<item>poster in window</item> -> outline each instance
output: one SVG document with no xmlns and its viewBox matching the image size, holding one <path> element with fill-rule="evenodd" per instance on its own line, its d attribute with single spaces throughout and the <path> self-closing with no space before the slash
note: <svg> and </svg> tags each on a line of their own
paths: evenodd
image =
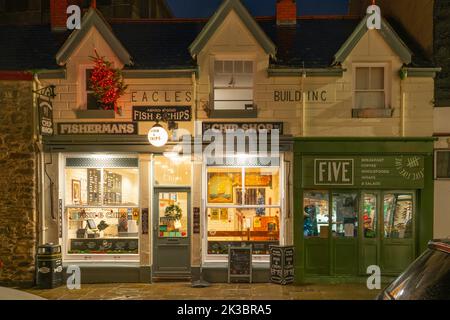
<svg viewBox="0 0 450 320">
<path fill-rule="evenodd" d="M 81 181 L 79 180 L 72 179 L 72 203 L 75 204 L 81 204 Z"/>
<path fill-rule="evenodd" d="M 245 178 L 245 184 L 246 186 L 250 186 L 271 187 L 272 185 L 272 175 L 265 175 L 258 173 L 246 173 Z"/>
<path fill-rule="evenodd" d="M 211 209 L 211 220 L 219 220 L 220 214 L 219 209 Z"/>
<path fill-rule="evenodd" d="M 223 221 L 228 221 L 228 210 L 227 208 L 223 208 L 221 209 L 220 210 L 220 220 Z"/>
<path fill-rule="evenodd" d="M 208 173 L 208 203 L 233 203 L 233 187 L 236 183 L 233 180 L 233 176 L 237 174 L 220 173 Z M 238 179 L 234 179 L 240 181 L 240 178 Z M 237 175 L 240 177 L 240 174 Z"/>
</svg>

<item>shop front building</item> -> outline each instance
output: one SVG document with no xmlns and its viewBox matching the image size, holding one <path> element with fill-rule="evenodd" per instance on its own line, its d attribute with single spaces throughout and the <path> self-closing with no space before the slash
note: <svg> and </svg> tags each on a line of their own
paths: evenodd
<svg viewBox="0 0 450 320">
<path fill-rule="evenodd" d="M 297 138 L 295 149 L 295 165 L 296 169 L 295 186 L 296 220 L 301 222 L 301 226 L 294 231 L 296 247 L 300 249 L 296 266 L 296 276 L 301 280 L 325 278 L 331 276 L 338 278 L 357 278 L 367 275 L 369 266 L 378 266 L 383 276 L 394 276 L 402 272 L 426 247 L 429 240 L 432 236 L 433 216 L 433 138 L 393 138 L 389 139 L 369 138 L 350 139 L 340 138 L 328 139 L 324 138 L 310 139 Z"/>
<path fill-rule="evenodd" d="M 228 247 L 252 246 L 253 282 L 268 282 L 270 277 L 270 245 L 295 245 L 296 282 L 302 282 L 308 276 L 361 276 L 367 264 L 381 264 L 383 274 L 396 274 L 422 250 L 433 226 L 428 224 L 433 188 L 428 182 L 430 163 L 428 146 L 432 131 L 433 71 L 417 52 L 413 52 L 383 19 L 383 31 L 367 30 L 366 19 L 339 17 L 297 19 L 295 2 L 288 0 L 277 2 L 277 18 L 253 18 L 239 0 L 226 0 L 209 20 L 177 21 L 107 22 L 95 8 L 84 14 L 81 30 L 74 31 L 54 53 L 42 47 L 51 62 L 40 67 L 34 79 L 39 88 L 54 86 L 55 96 L 51 101 L 54 133 L 43 134 L 41 161 L 41 240 L 62 244 L 64 266 L 76 265 L 81 268 L 82 282 L 146 282 L 171 279 L 197 279 L 200 275 L 210 282 L 227 282 Z M 98 106 L 92 80 L 97 71 L 96 54 L 121 71 L 126 88 L 115 106 Z M 56 43 L 50 30 L 42 35 L 51 43 Z"/>
</svg>

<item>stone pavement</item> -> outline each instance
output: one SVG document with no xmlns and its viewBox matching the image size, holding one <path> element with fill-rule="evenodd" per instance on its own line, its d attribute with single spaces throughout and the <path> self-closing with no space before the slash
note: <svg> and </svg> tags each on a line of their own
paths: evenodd
<svg viewBox="0 0 450 320">
<path fill-rule="evenodd" d="M 136 300 L 157 300 L 162 299 L 179 300 L 293 300 L 370 300 L 375 298 L 379 290 L 368 290 L 364 284 L 320 284 L 296 286 L 292 285 L 283 286 L 272 284 L 213 284 L 207 288 L 192 288 L 189 283 L 171 283 L 163 282 L 150 284 L 83 284 L 80 290 L 69 290 L 64 286 L 50 290 L 28 289 L 27 292 L 40 296 L 47 299 L 72 300 L 125 300 L 129 299 Z"/>
</svg>

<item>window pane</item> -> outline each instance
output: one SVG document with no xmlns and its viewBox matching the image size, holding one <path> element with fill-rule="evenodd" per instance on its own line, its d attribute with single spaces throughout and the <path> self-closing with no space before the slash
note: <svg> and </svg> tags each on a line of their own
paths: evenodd
<svg viewBox="0 0 450 320">
<path fill-rule="evenodd" d="M 356 104 L 356 108 L 385 108 L 385 99 L 384 92 L 356 92 L 355 95 Z"/>
<path fill-rule="evenodd" d="M 65 205 L 99 205 L 101 200 L 100 197 L 100 188 L 101 174 L 100 170 L 94 169 L 85 169 L 71 168 L 65 170 L 66 179 L 65 180 Z"/>
<path fill-rule="evenodd" d="M 253 61 L 245 61 L 244 64 L 244 72 L 248 74 L 252 74 L 254 73 L 253 66 Z"/>
<path fill-rule="evenodd" d="M 215 73 L 223 73 L 223 61 L 219 61 L 217 60 L 215 61 L 214 62 L 214 67 Z"/>
<path fill-rule="evenodd" d="M 68 254 L 138 254 L 138 237 L 140 217 L 138 208 L 100 208 L 67 208 L 68 222 L 68 238 L 69 244 Z"/>
<path fill-rule="evenodd" d="M 278 208 L 273 210 L 272 215 L 262 216 L 258 215 L 257 209 L 231 208 L 208 208 L 207 213 L 208 239 L 208 254 L 228 254 L 228 246 L 238 246 L 251 244 L 253 248 L 253 254 L 269 254 L 269 246 L 279 244 L 279 229 L 280 209 Z"/>
<path fill-rule="evenodd" d="M 239 74 L 243 73 L 244 66 L 244 62 L 242 61 L 235 61 L 234 64 L 234 73 Z"/>
<path fill-rule="evenodd" d="M 159 193 L 159 237 L 168 237 L 172 238 L 187 237 L 188 223 L 188 192 L 168 192 L 166 193 Z"/>
<path fill-rule="evenodd" d="M 363 222 L 364 238 L 376 238 L 377 234 L 377 194 L 363 194 Z"/>
<path fill-rule="evenodd" d="M 233 72 L 233 63 L 234 65 L 233 61 L 224 61 L 224 73 L 227 73 L 232 74 Z"/>
<path fill-rule="evenodd" d="M 171 159 L 164 156 L 155 157 L 154 165 L 155 185 L 158 186 L 191 186 L 191 163 L 190 158 L 177 158 Z"/>
<path fill-rule="evenodd" d="M 437 178 L 450 178 L 450 151 L 438 151 L 436 154 L 436 162 Z"/>
<path fill-rule="evenodd" d="M 93 70 L 91 69 L 86 69 L 86 77 L 85 75 L 86 83 L 85 85 L 86 91 L 90 91 L 91 89 L 91 79 L 90 81 L 92 74 Z"/>
<path fill-rule="evenodd" d="M 358 90 L 366 90 L 370 89 L 369 84 L 369 68 L 364 68 L 358 67 L 360 68 L 356 68 L 356 81 L 355 88 Z"/>
<path fill-rule="evenodd" d="M 214 104 L 214 109 L 219 110 L 246 110 L 248 106 L 249 107 L 253 105 L 252 101 L 215 101 Z"/>
<path fill-rule="evenodd" d="M 245 168 L 245 195 L 246 205 L 280 205 L 280 193 L 279 182 L 280 180 L 278 168 Z M 271 215 L 270 209 L 258 208 L 257 210 L 257 214 L 262 216 L 267 214 Z"/>
<path fill-rule="evenodd" d="M 208 168 L 207 178 L 208 184 L 207 190 L 208 196 L 207 202 L 210 204 L 225 204 L 232 205 L 241 204 L 242 198 L 242 174 L 240 169 L 222 168 L 214 168 L 210 167 L 212 168 Z"/>
<path fill-rule="evenodd" d="M 324 191 L 312 191 L 304 193 L 304 199 L 303 203 L 304 207 L 304 237 L 315 237 L 328 238 L 329 232 L 329 196 L 328 192 Z"/>
<path fill-rule="evenodd" d="M 413 196 L 410 194 L 396 194 L 386 194 L 384 197 L 384 236 L 387 238 L 398 238 L 402 239 L 407 238 L 412 238 L 413 228 Z"/>
<path fill-rule="evenodd" d="M 245 88 L 253 87 L 253 75 L 251 74 L 240 74 L 234 76 L 234 86 L 235 88 L 240 87 L 247 87 Z"/>
<path fill-rule="evenodd" d="M 384 88 L 384 68 L 382 67 L 373 67 L 375 68 L 371 68 L 371 85 L 370 89 L 375 90 L 383 90 Z"/>
<path fill-rule="evenodd" d="M 356 193 L 333 193 L 332 225 L 332 231 L 334 236 L 339 237 L 356 237 L 357 235 L 358 219 L 357 221 L 358 213 L 358 201 Z"/>
<path fill-rule="evenodd" d="M 111 205 L 116 206 L 137 206 L 139 199 L 138 200 L 139 190 L 138 169 L 104 169 L 103 174 L 104 183 L 103 185 L 104 205 L 109 206 Z"/>
<path fill-rule="evenodd" d="M 215 89 L 214 92 L 214 96 L 216 101 L 253 101 L 253 90 L 249 89 Z"/>
</svg>

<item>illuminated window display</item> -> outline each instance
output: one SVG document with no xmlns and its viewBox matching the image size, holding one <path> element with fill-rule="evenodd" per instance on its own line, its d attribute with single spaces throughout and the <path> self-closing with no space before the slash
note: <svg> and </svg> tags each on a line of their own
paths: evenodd
<svg viewBox="0 0 450 320">
<path fill-rule="evenodd" d="M 67 233 L 66 234 L 67 254 L 138 254 L 138 241 L 140 217 L 139 210 L 139 172 L 137 166 L 137 159 L 111 158 L 67 158 L 65 172 L 65 200 Z"/>
<path fill-rule="evenodd" d="M 279 244 L 281 207 L 280 200 L 280 173 L 278 167 L 207 167 L 207 207 L 208 255 L 227 254 L 229 245 L 253 244 L 253 254 L 269 254 L 269 245 Z"/>
<path fill-rule="evenodd" d="M 413 194 L 401 194 L 393 193 L 384 195 L 384 238 L 392 238 L 407 239 L 412 238 L 413 234 Z"/>
</svg>

